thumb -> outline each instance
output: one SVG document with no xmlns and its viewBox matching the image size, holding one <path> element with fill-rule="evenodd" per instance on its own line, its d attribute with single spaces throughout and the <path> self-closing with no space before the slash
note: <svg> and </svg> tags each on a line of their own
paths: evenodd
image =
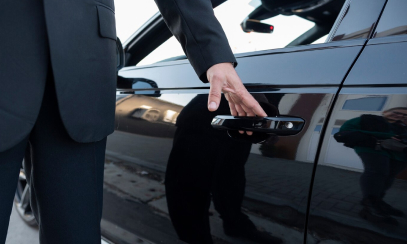
<svg viewBox="0 0 407 244">
<path fill-rule="evenodd" d="M 212 112 L 217 110 L 219 106 L 221 98 L 222 85 L 222 81 L 213 79 L 210 83 L 210 90 L 208 100 L 208 110 Z"/>
</svg>

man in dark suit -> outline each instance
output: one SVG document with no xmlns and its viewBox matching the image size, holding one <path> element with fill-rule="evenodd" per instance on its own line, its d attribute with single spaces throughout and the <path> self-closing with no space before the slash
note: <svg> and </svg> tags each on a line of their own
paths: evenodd
<svg viewBox="0 0 407 244">
<path fill-rule="evenodd" d="M 102 211 L 103 170 L 106 136 L 114 131 L 114 122 L 116 74 L 115 65 L 116 61 L 115 46 L 116 37 L 114 5 L 113 0 L 3 0 L 0 10 L 0 223 L 0 243 L 5 242 L 14 193 L 23 156 L 28 144 L 32 152 L 27 179 L 30 185 L 32 207 L 40 228 L 40 243 L 100 243 L 100 223 Z M 265 116 L 264 112 L 244 87 L 233 67 L 236 62 L 220 25 L 214 16 L 210 0 L 155 0 L 170 29 L 180 42 L 192 65 L 201 79 L 212 84 L 207 108 L 212 112 L 218 108 L 222 90 L 228 100 L 233 115 Z"/>
</svg>

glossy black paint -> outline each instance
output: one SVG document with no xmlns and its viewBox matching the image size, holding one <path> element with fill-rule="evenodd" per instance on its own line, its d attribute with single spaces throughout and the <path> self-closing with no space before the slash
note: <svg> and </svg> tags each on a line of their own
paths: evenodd
<svg viewBox="0 0 407 244">
<path fill-rule="evenodd" d="M 389 86 L 389 80 L 400 86 L 406 86 L 404 40 L 402 35 L 372 39 L 365 45 L 376 25 L 386 1 L 352 0 L 347 5 L 331 32 L 335 42 L 241 54 L 236 55 L 239 63 L 237 70 L 248 89 L 266 110 L 270 117 L 283 116 L 302 118 L 306 123 L 300 133 L 292 136 L 279 136 L 272 134 L 255 138 L 212 128 L 211 123 L 215 116 L 231 115 L 224 98 L 220 108 L 215 114 L 207 111 L 208 85 L 200 82 L 187 60 L 164 62 L 146 66 L 128 67 L 122 69 L 116 104 L 116 132 L 109 137 L 106 155 L 104 211 L 102 225 L 103 234 L 117 243 L 153 242 L 158 243 L 179 243 L 177 234 L 194 233 L 194 227 L 198 226 L 203 239 L 207 237 L 209 224 L 214 243 L 253 243 L 244 238 L 225 235 L 223 224 L 249 227 L 248 219 L 267 236 L 277 237 L 288 243 L 401 243 L 406 241 L 405 219 L 397 219 L 400 225 L 391 229 L 375 225 L 359 216 L 361 195 L 358 180 L 363 170 L 352 150 L 340 151 L 344 147 L 331 140 L 332 135 L 345 121 L 370 111 L 366 107 L 379 107 L 375 114 L 407 102 L 407 90 L 391 88 L 368 88 L 375 85 Z M 387 192 L 385 201 L 407 213 L 405 194 L 405 176 L 401 176 Z M 136 39 L 154 34 L 154 25 L 160 22 L 157 15 Z M 136 53 L 132 48 L 144 43 L 133 39 L 125 49 L 129 54 Z M 345 166 L 341 164 L 340 157 L 350 157 Z M 198 225 L 192 216 L 198 216 L 204 225 Z M 166 36 L 159 36 L 155 45 L 166 40 Z M 379 44 L 389 39 L 392 44 Z M 326 127 L 324 139 L 320 137 Z M 264 144 L 252 144 L 261 140 Z M 311 184 L 315 172 L 314 185 Z M 396 200 L 396 195 L 404 195 Z M 308 206 L 311 191 L 312 197 Z"/>
<path fill-rule="evenodd" d="M 407 82 L 406 66 L 407 42 L 401 42 L 377 44 L 369 44 L 370 40 L 363 52 L 360 56 L 354 67 L 351 71 L 346 81 L 345 85 L 375 85 L 406 84 Z M 383 41 L 386 38 L 379 38 Z M 405 36 L 400 36 L 400 38 L 405 38 Z"/>
<path fill-rule="evenodd" d="M 396 161 L 386 164 L 374 150 L 368 154 L 376 159 L 362 162 L 359 156 L 366 157 L 363 153 L 357 152 L 336 141 L 333 136 L 338 132 L 345 122 L 359 117 L 365 114 L 370 114 L 380 116 L 388 116 L 385 111 L 399 107 L 406 107 L 407 97 L 407 88 L 381 88 L 343 88 L 338 98 L 329 121 L 317 168 L 313 190 L 308 228 L 309 235 L 316 236 L 321 239 L 330 240 L 335 240 L 339 243 L 407 243 L 407 219 L 402 216 L 383 216 L 377 217 L 366 211 L 363 200 L 368 191 L 384 195 L 383 201 L 393 207 L 407 214 L 406 200 L 407 182 L 407 161 Z"/>
<path fill-rule="evenodd" d="M 210 124 L 215 115 L 231 115 L 225 100 L 221 105 L 220 110 L 215 113 L 208 112 L 206 106 L 208 90 L 199 94 L 179 91 L 178 94 L 163 94 L 158 98 L 139 95 L 130 95 L 118 101 L 116 116 L 117 130 L 109 137 L 107 154 L 108 160 L 105 176 L 106 202 L 119 201 L 123 198 L 133 203 L 133 208 L 105 208 L 105 220 L 114 223 L 118 229 L 131 229 L 134 234 L 145 239 L 161 243 L 171 243 L 177 241 L 177 236 L 172 230 L 169 220 L 149 221 L 145 218 L 158 218 L 156 211 L 168 217 L 166 206 L 169 196 L 181 205 L 188 202 L 192 197 L 180 198 L 170 192 L 164 193 L 161 183 L 166 168 L 178 170 L 167 171 L 166 184 L 177 192 L 183 192 L 183 188 L 174 183 L 174 177 L 185 186 L 190 186 L 197 191 L 204 189 L 206 184 L 212 184 L 211 190 L 217 211 L 225 218 L 225 204 L 235 210 L 240 203 L 245 213 L 256 226 L 290 243 L 302 242 L 303 238 L 307 205 L 308 188 L 311 179 L 316 145 L 315 128 L 319 128 L 335 93 L 337 88 L 296 88 L 270 92 L 258 92 L 254 96 L 260 96 L 264 104 L 277 108 L 281 115 L 301 117 L 308 122 L 300 133 L 292 137 L 272 136 L 263 144 L 252 144 L 248 141 L 231 139 L 226 132 L 212 129 Z M 215 210 L 211 209 L 210 223 L 214 240 L 222 240 L 231 243 L 246 243 L 245 239 L 229 237 L 223 234 L 222 222 Z M 129 218 L 114 219 L 113 211 L 119 216 L 137 216 L 139 222 Z M 111 232 L 109 236 L 113 241 L 120 238 L 119 234 Z M 142 224 L 148 231 L 138 231 Z M 168 111 L 174 111 L 173 116 L 168 118 Z M 243 189 L 245 193 L 243 198 L 238 196 Z M 148 108 L 145 113 L 139 112 L 142 108 Z M 222 196 L 234 199 L 227 201 Z M 150 174 L 142 175 L 143 170 Z M 141 207 L 144 213 L 139 213 Z M 175 208 L 175 214 L 180 211 Z M 179 147 L 183 148 L 179 154 Z"/>
<path fill-rule="evenodd" d="M 376 25 L 379 16 L 387 0 L 377 0 L 373 1 L 369 0 L 358 0 L 356 1 L 349 1 L 349 5 L 344 11 L 342 19 L 338 21 L 340 21 L 340 25 L 332 36 L 332 41 L 336 41 L 354 39 L 365 39 L 369 38 L 373 31 Z"/>
<path fill-rule="evenodd" d="M 328 43 L 289 48 L 271 50 L 253 53 L 247 53 L 243 55 L 236 55 L 239 64 L 236 69 L 242 79 L 248 85 L 307 85 L 311 79 L 313 85 L 337 85 L 341 83 L 343 78 L 353 61 L 362 49 L 363 40 L 352 40 L 334 44 Z M 132 67 L 122 69 L 120 75 L 127 78 L 143 77 L 152 80 L 161 88 L 195 88 L 208 87 L 208 85 L 201 82 L 196 76 L 188 61 L 175 61 L 171 62 L 154 64 L 150 66 Z M 176 82 L 166 79 L 169 74 Z"/>
<path fill-rule="evenodd" d="M 360 126 L 358 130 L 369 135 L 382 140 L 388 139 L 389 135 L 381 137 L 379 132 L 387 132 L 389 127 L 395 135 L 405 133 L 405 125 L 407 94 L 407 76 L 405 71 L 407 40 L 407 35 L 403 35 L 403 20 L 406 14 L 401 14 L 404 10 L 405 1 L 389 0 L 378 23 L 374 39 L 369 40 L 366 46 L 347 77 L 334 105 L 321 146 L 321 152 L 318 156 L 318 164 L 315 176 L 311 201 L 308 225 L 308 234 L 327 240 L 335 240 L 340 243 L 407 243 L 407 223 L 405 215 L 407 213 L 405 193 L 407 189 L 407 160 L 404 152 L 397 152 L 391 149 L 376 145 L 361 144 L 353 149 L 348 145 L 338 142 L 335 138 L 340 130 L 346 130 Z"/>
<path fill-rule="evenodd" d="M 379 23 L 376 29 L 373 37 L 376 38 L 390 36 L 404 35 L 407 34 L 407 16 L 406 12 L 407 6 L 407 2 L 403 0 L 388 0 L 385 10 L 384 10 Z"/>
<path fill-rule="evenodd" d="M 319 139 L 318 132 L 323 125 L 330 103 L 340 84 L 362 47 L 360 40 L 339 42 L 335 45 L 325 44 L 248 54 L 240 58 L 241 68 L 238 72 L 259 101 L 263 101 L 263 106 L 277 108 L 280 115 L 303 118 L 306 122 L 302 131 L 294 136 L 270 136 L 263 145 L 252 145 L 247 138 L 230 138 L 225 131 L 217 131 L 211 128 L 210 124 L 215 115 L 231 115 L 225 100 L 222 104 L 223 108 L 215 113 L 208 113 L 206 106 L 208 88 L 203 88 L 204 84 L 200 83 L 192 69 L 185 61 L 170 62 L 166 64 L 124 69 L 119 74 L 129 80 L 152 80 L 161 94 L 157 99 L 143 94 L 148 91 L 127 89 L 127 93 L 134 91 L 141 95 L 129 95 L 118 97 L 116 115 L 116 132 L 109 137 L 107 155 L 109 159 L 105 182 L 106 187 L 110 193 L 105 201 L 119 201 L 121 192 L 126 198 L 142 202 L 134 205 L 134 214 L 139 215 L 137 208 L 144 205 L 140 223 L 106 217 L 120 229 L 138 229 L 142 224 L 150 229 L 146 232 L 134 231 L 137 236 L 159 242 L 166 240 L 176 241 L 177 237 L 174 232 L 168 237 L 166 233 L 172 232 L 169 220 L 161 220 L 165 227 L 160 227 L 157 222 L 151 223 L 143 219 L 154 216 L 154 208 L 168 217 L 167 201 L 182 203 L 194 197 L 187 197 L 183 200 L 170 192 L 165 195 L 163 186 L 156 183 L 165 178 L 169 188 L 177 192 L 183 192 L 174 182 L 174 177 L 188 186 L 195 186 L 195 191 L 202 189 L 200 185 L 215 184 L 217 187 L 203 188 L 216 195 L 227 194 L 217 190 L 228 186 L 228 191 L 239 194 L 245 189 L 245 197 L 232 197 L 231 208 L 237 210 L 241 203 L 245 212 L 256 225 L 289 243 L 303 242 L 309 187 L 311 180 L 315 155 Z M 233 243 L 245 242 L 245 239 L 233 238 L 224 235 L 218 215 L 214 213 L 210 219 L 213 239 L 221 239 Z M 154 189 L 153 194 L 145 195 L 146 189 L 141 185 L 127 186 L 129 181 L 144 182 L 142 171 L 147 171 L 154 178 L 146 186 Z M 221 200 L 214 200 L 216 209 L 224 217 L 225 213 L 219 205 Z M 120 168 L 130 172 L 125 179 L 120 179 L 116 174 L 124 175 Z M 164 173 L 167 167 L 177 169 L 165 177 Z M 109 237 L 115 240 L 120 237 L 118 233 L 109 233 Z M 226 159 L 237 153 L 234 164 Z M 214 177 L 224 183 L 220 184 L 207 180 Z M 178 145 L 183 145 L 183 153 L 172 153 L 180 150 Z M 325 62 L 327 58 L 336 59 L 335 63 Z M 175 209 L 172 218 L 176 219 L 179 211 Z M 112 216 L 111 210 L 106 208 L 106 216 Z M 127 214 L 116 209 L 120 217 Z M 237 173 L 228 177 L 229 171 Z M 276 68 L 270 69 L 271 64 L 276 64 Z M 279 231 L 274 228 L 273 223 L 277 224 Z M 318 241 L 312 237 L 308 237 L 313 242 Z M 327 83 L 333 87 L 322 87 Z M 215 165 L 223 165 L 219 170 Z M 172 111 L 170 118 L 167 111 Z M 183 140 L 185 134 L 190 136 Z M 217 155 L 211 159 L 209 155 Z M 191 203 L 194 207 L 198 203 Z M 209 142 L 218 142 L 213 145 Z"/>
</svg>

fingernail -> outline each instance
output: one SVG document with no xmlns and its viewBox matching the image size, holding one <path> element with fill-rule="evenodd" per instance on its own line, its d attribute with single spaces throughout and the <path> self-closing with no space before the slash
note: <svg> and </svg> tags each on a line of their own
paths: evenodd
<svg viewBox="0 0 407 244">
<path fill-rule="evenodd" d="M 212 110 L 216 110 L 216 103 L 215 102 L 211 102 L 209 105 L 209 109 Z"/>
</svg>

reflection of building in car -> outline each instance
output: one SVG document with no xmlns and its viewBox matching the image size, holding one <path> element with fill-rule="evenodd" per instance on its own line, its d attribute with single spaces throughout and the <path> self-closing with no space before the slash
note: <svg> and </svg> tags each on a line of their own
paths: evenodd
<svg viewBox="0 0 407 244">
<path fill-rule="evenodd" d="M 133 113 L 132 113 L 130 117 L 143 119 L 152 122 L 154 122 L 159 120 L 161 112 L 158 110 L 145 105 L 142 106 L 142 107 L 135 109 Z M 171 110 L 165 110 L 163 114 L 162 121 L 174 124 L 176 123 L 176 120 L 179 114 L 178 112 Z"/>
<path fill-rule="evenodd" d="M 163 121 L 166 122 L 172 123 L 175 124 L 178 116 L 180 114 L 175 111 L 171 110 L 167 110 L 164 112 L 164 116 Z"/>
<path fill-rule="evenodd" d="M 363 172 L 364 168 L 361 159 L 354 153 L 352 149 L 343 146 L 335 141 L 334 134 L 338 132 L 341 126 L 347 121 L 365 114 L 369 114 L 373 115 L 382 116 L 384 112 L 392 108 L 405 106 L 407 103 L 407 97 L 402 94 L 395 94 L 390 96 L 388 95 L 341 95 L 337 101 L 336 108 L 333 112 L 333 117 L 340 118 L 330 122 L 325 138 L 328 142 L 324 147 L 326 153 L 321 155 L 324 164 L 339 168 L 359 172 Z M 407 170 L 396 177 L 400 179 L 407 179 Z M 335 155 L 342 155 L 340 158 Z M 324 118 L 322 114 L 320 118 Z"/>
<path fill-rule="evenodd" d="M 131 115 L 131 117 L 136 118 L 144 119 L 151 122 L 157 121 L 159 117 L 160 113 L 160 111 L 156 109 L 148 108 L 138 108 L 134 110 L 134 111 Z"/>
<path fill-rule="evenodd" d="M 333 112 L 333 116 L 340 118 L 330 122 L 330 124 L 324 138 L 328 143 L 324 145 L 324 153 L 320 157 L 324 159 L 322 163 L 334 167 L 359 172 L 363 171 L 363 166 L 359 157 L 353 153 L 351 149 L 344 147 L 336 142 L 333 136 L 346 121 L 364 114 L 369 114 L 381 116 L 383 112 L 391 108 L 404 106 L 407 102 L 407 98 L 403 94 L 390 95 L 342 95 L 337 99 L 336 108 Z M 320 109 L 316 111 L 315 118 L 309 122 L 309 126 L 315 129 L 311 131 L 307 132 L 300 144 L 300 150 L 296 157 L 297 160 L 304 161 L 312 161 L 315 157 L 322 128 L 326 115 L 324 110 Z M 330 99 L 329 95 L 321 98 L 322 102 L 319 106 L 329 106 Z M 407 172 L 406 172 L 402 178 L 407 179 Z M 335 156 L 339 154 L 343 156 L 340 158 Z M 300 96 L 295 100 L 300 101 Z M 283 103 L 288 103 L 284 99 Z"/>
<path fill-rule="evenodd" d="M 342 126 L 339 132 L 335 134 L 335 139 L 339 142 L 344 143 L 344 146 L 353 148 L 363 162 L 364 170 L 360 178 L 360 185 L 363 196 L 361 203 L 364 207 L 360 213 L 361 217 L 369 221 L 377 223 L 388 223 L 394 225 L 398 225 L 398 221 L 390 216 L 403 216 L 404 214 L 401 210 L 394 208 L 383 200 L 386 193 L 392 186 L 395 178 L 407 165 L 406 151 L 407 146 L 402 142 L 407 132 L 406 120 L 407 114 L 407 108 L 403 107 L 393 108 L 383 111 L 383 116 L 365 114 L 347 121 Z"/>
<path fill-rule="evenodd" d="M 166 135 L 166 137 L 172 137 L 175 130 L 173 127 L 181 110 L 182 110 L 183 106 L 173 103 L 154 97 L 139 95 L 127 95 L 116 102 L 116 128 L 119 127 L 119 130 L 151 136 Z"/>
</svg>

